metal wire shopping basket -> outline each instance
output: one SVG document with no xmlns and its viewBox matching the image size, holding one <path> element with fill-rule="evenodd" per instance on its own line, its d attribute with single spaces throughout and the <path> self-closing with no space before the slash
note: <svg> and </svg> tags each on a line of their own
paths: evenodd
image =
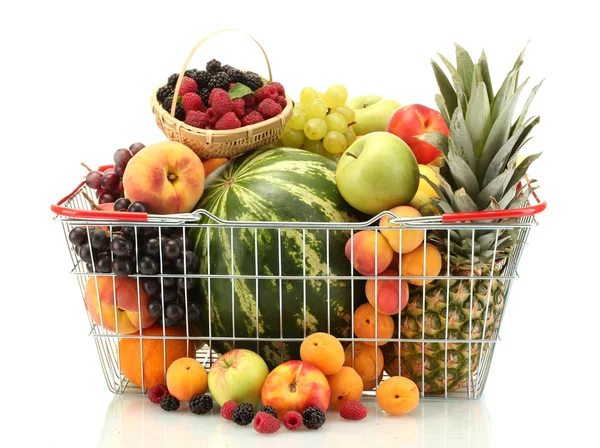
<svg viewBox="0 0 600 448">
<path fill-rule="evenodd" d="M 208 369 L 219 353 L 229 348 L 244 347 L 269 356 L 272 363 L 282 362 L 293 356 L 300 342 L 316 328 L 307 313 L 307 300 L 318 300 L 326 305 L 327 322 L 321 322 L 318 329 L 335 335 L 346 348 L 347 363 L 355 367 L 358 345 L 373 352 L 374 374 L 372 384 L 365 381 L 365 395 L 373 395 L 381 378 L 400 374 L 411 378 L 419 387 L 422 398 L 479 398 L 484 389 L 502 319 L 514 280 L 518 277 L 517 268 L 531 228 L 537 224 L 535 216 L 547 207 L 533 191 L 528 206 L 519 209 L 450 214 L 417 218 L 399 218 L 388 212 L 361 223 L 245 222 L 225 222 L 205 211 L 176 215 L 160 215 L 93 210 L 89 200 L 92 193 L 83 181 L 73 192 L 51 207 L 57 221 L 62 224 L 72 264 L 71 273 L 77 279 L 84 302 L 88 283 L 95 291 L 100 321 L 87 314 L 108 388 L 114 393 L 144 393 L 148 388 L 145 382 L 142 340 L 159 338 L 164 346 L 162 373 L 167 373 L 167 344 L 169 340 L 195 341 L 195 358 Z M 245 231 L 254 233 L 254 248 L 249 249 L 257 264 L 261 232 L 274 232 L 278 239 L 279 272 L 233 272 L 212 274 L 209 259 L 207 273 L 190 270 L 184 258 L 181 272 L 164 272 L 162 263 L 159 273 L 143 275 L 137 267 L 129 277 L 138 285 L 134 294 L 136 313 L 141 307 L 142 288 L 139 283 L 155 278 L 164 294 L 166 279 L 208 284 L 209 297 L 203 297 L 208 326 L 201 332 L 185 318 L 178 336 L 167 331 L 163 306 L 160 334 L 148 336 L 135 331 L 119 331 L 121 320 L 117 316 L 117 287 L 109 288 L 112 296 L 108 305 L 100 303 L 99 280 L 105 278 L 116 286 L 116 274 L 98 272 L 93 260 L 87 264 L 67 236 L 76 227 L 85 228 L 89 245 L 92 228 L 101 228 L 112 238 L 128 227 L 134 234 L 135 260 L 139 262 L 139 238 L 147 231 L 160 235 L 181 233 L 185 252 L 185 232 L 195 228 L 206 228 L 206 244 L 210 245 L 210 231 L 230 232 L 233 253 L 234 232 Z M 427 254 L 424 252 L 423 275 L 402 275 L 403 256 L 399 256 L 396 275 L 361 276 L 350 267 L 345 275 L 330 273 L 329 240 L 342 232 L 351 240 L 361 230 L 398 230 L 400 246 L 405 231 L 421 230 L 425 241 L 437 241 L 441 253 L 451 260 L 451 241 L 459 232 L 471 252 L 470 270 L 458 274 L 447 267 L 437 275 L 427 275 Z M 365 282 L 371 280 L 375 285 L 374 307 L 378 308 L 381 282 L 421 281 L 421 286 L 411 285 L 408 303 L 394 318 L 395 332 L 387 337 L 355 337 L 356 323 L 352 313 L 365 299 Z M 254 286 L 256 325 L 265 309 L 259 291 L 259 282 L 268 282 L 279 290 L 279 303 L 267 304 L 278 316 L 278 322 L 267 331 L 260 324 L 243 334 L 236 313 L 235 289 L 238 282 Z M 290 274 L 281 272 L 282 236 L 293 231 L 302 241 L 303 266 L 301 272 Z M 128 339 L 139 340 L 141 384 L 134 384 L 124 375 L 119 343 Z M 324 272 L 308 272 L 305 255 L 307 239 L 318 233 L 327 241 L 326 267 Z M 341 282 L 349 283 L 347 309 L 343 310 L 348 328 L 340 330 L 332 325 L 334 308 L 332 289 Z M 286 288 L 292 282 L 301 282 L 304 296 L 297 298 L 301 306 L 295 313 L 299 332 L 288 332 L 286 310 Z M 476 251 L 481 233 L 487 233 L 488 249 L 493 251 L 491 266 L 482 270 L 476 269 Z M 223 319 L 232 329 L 225 334 L 215 332 L 215 300 L 224 301 L 231 309 L 231 315 Z M 210 297 L 211 282 L 231 283 L 231 293 L 224 297 Z M 315 281 L 325 286 L 320 297 L 307 299 L 306 285 Z M 186 290 L 180 298 L 188 317 L 194 289 Z M 509 232 L 515 243 L 508 254 L 500 250 Z M 379 219 L 386 214 L 391 217 L 388 226 L 379 226 Z M 137 328 L 144 328 L 142 313 L 137 312 Z M 382 315 L 376 312 L 374 328 L 378 327 Z M 160 244 L 160 261 L 165 256 Z M 351 260 L 355 246 L 351 243 Z M 375 244 L 375 261 L 379 260 Z M 399 302 L 402 288 L 398 287 Z"/>
</svg>

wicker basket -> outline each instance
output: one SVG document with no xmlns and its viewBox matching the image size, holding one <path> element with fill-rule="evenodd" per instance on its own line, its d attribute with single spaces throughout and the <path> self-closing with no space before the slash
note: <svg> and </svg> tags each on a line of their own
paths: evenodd
<svg viewBox="0 0 600 448">
<path fill-rule="evenodd" d="M 156 97 L 157 89 L 151 96 L 151 107 L 156 119 L 157 124 L 169 140 L 180 142 L 191 148 L 200 158 L 205 159 L 237 156 L 246 152 L 275 142 L 280 136 L 293 111 L 293 101 L 287 96 L 287 105 L 280 114 L 257 124 L 224 131 L 208 130 L 190 126 L 174 117 L 176 102 L 173 102 L 170 113 L 162 108 Z M 209 38 L 226 31 L 237 31 L 251 38 L 260 48 L 265 58 L 269 74 L 268 80 L 272 81 L 271 67 L 267 56 L 263 48 L 252 36 L 235 29 L 224 29 L 211 34 L 202 39 L 191 51 L 181 70 L 176 84 L 174 97 L 177 97 L 184 74 L 190 61 L 199 47 Z"/>
</svg>

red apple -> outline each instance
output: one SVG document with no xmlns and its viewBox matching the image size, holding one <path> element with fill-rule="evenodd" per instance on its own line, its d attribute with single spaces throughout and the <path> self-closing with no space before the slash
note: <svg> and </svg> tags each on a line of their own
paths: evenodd
<svg viewBox="0 0 600 448">
<path fill-rule="evenodd" d="M 208 387 L 215 401 L 221 406 L 228 400 L 232 400 L 238 403 L 250 403 L 256 408 L 260 402 L 262 386 L 269 373 L 266 363 L 257 353 L 244 349 L 234 349 L 222 355 L 213 363 L 208 374 Z"/>
<path fill-rule="evenodd" d="M 262 405 L 273 407 L 281 419 L 289 411 L 294 410 L 301 413 L 309 407 L 319 407 L 324 413 L 330 405 L 330 388 L 327 378 L 318 368 L 311 364 L 296 360 L 291 360 L 280 365 L 273 369 L 265 381 L 262 388 Z"/>
<path fill-rule="evenodd" d="M 424 141 L 418 139 L 417 136 L 430 132 L 439 132 L 447 136 L 449 135 L 449 130 L 441 114 L 435 110 L 419 104 L 412 104 L 401 107 L 395 111 L 388 122 L 387 131 L 401 138 L 410 148 L 416 157 L 418 164 L 427 164 L 438 158 L 441 154 L 439 150 L 432 145 Z"/>
</svg>

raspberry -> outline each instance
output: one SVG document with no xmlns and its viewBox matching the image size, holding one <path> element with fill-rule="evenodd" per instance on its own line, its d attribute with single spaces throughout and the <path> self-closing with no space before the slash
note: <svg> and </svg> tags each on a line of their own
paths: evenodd
<svg viewBox="0 0 600 448">
<path fill-rule="evenodd" d="M 165 384 L 158 384 L 150 389 L 147 394 L 150 401 L 156 404 L 159 404 L 164 397 L 168 395 L 168 390 Z"/>
<path fill-rule="evenodd" d="M 278 431 L 280 427 L 280 423 L 278 419 L 267 413 L 263 412 L 258 412 L 255 417 L 254 422 L 254 429 L 258 432 L 264 434 L 269 434 Z"/>
<path fill-rule="evenodd" d="M 274 101 L 276 101 L 279 96 L 276 86 L 268 85 L 257 90 L 255 94 L 257 99 L 259 103 L 269 98 L 273 100 Z"/>
<path fill-rule="evenodd" d="M 223 90 L 219 90 L 216 94 L 211 94 L 209 98 L 209 103 L 213 111 L 216 116 L 220 117 L 234 110 L 234 106 L 232 101 L 227 93 Z"/>
<path fill-rule="evenodd" d="M 208 97 L 208 104 L 212 106 L 212 102 L 214 97 L 217 96 L 222 96 L 223 94 L 227 94 L 227 92 L 225 90 L 218 88 L 211 90 Z"/>
<path fill-rule="evenodd" d="M 264 117 L 257 111 L 252 110 L 254 111 L 250 111 L 247 115 L 242 118 L 241 123 L 243 126 L 247 126 L 251 125 L 264 121 Z"/>
<path fill-rule="evenodd" d="M 160 404 L 161 408 L 166 411 L 174 411 L 180 408 L 180 403 L 178 399 L 168 394 L 161 400 Z"/>
<path fill-rule="evenodd" d="M 309 407 L 302 413 L 303 421 L 304 425 L 309 429 L 317 430 L 325 423 L 326 419 L 325 413 L 319 408 L 315 407 Z"/>
<path fill-rule="evenodd" d="M 266 119 L 274 117 L 282 112 L 282 106 L 269 98 L 264 100 L 259 104 L 258 108 L 258 112 L 260 112 Z"/>
<path fill-rule="evenodd" d="M 254 108 L 257 104 L 257 100 L 255 95 L 253 94 L 248 94 L 243 97 L 246 107 Z"/>
<path fill-rule="evenodd" d="M 217 116 L 212 108 L 209 108 L 207 112 L 207 116 L 209 121 L 209 126 L 213 127 L 213 129 L 215 125 L 219 119 L 219 117 Z"/>
<path fill-rule="evenodd" d="M 284 418 L 284 426 L 289 430 L 296 430 L 301 427 L 303 423 L 303 419 L 301 414 L 296 411 L 288 411 Z"/>
<path fill-rule="evenodd" d="M 207 114 L 203 112 L 199 111 L 191 111 L 186 115 L 185 123 L 191 126 L 198 128 L 205 128 L 209 122 L 209 118 Z"/>
<path fill-rule="evenodd" d="M 367 410 L 359 401 L 350 400 L 345 403 L 340 410 L 340 416 L 345 419 L 350 420 L 361 420 L 367 416 Z"/>
<path fill-rule="evenodd" d="M 233 412 L 237 406 L 237 404 L 232 400 L 228 400 L 230 401 L 225 402 L 221 408 L 220 413 L 220 415 L 224 418 L 228 420 L 232 420 L 232 416 Z"/>
<path fill-rule="evenodd" d="M 197 111 L 202 109 L 203 103 L 201 97 L 197 93 L 193 92 L 189 92 L 184 95 L 181 103 L 186 114 L 192 111 Z"/>
<path fill-rule="evenodd" d="M 178 96 L 184 96 L 186 93 L 195 92 L 199 89 L 198 88 L 196 81 L 191 78 L 187 77 L 184 77 L 180 86 L 179 93 L 178 91 Z"/>
<path fill-rule="evenodd" d="M 237 98 L 232 101 L 233 105 L 233 110 L 238 117 L 241 118 L 245 115 L 245 103 L 243 99 L 241 98 Z"/>
<path fill-rule="evenodd" d="M 285 97 L 283 96 L 279 96 L 276 101 L 282 108 L 283 110 L 287 105 L 287 101 Z"/>
<path fill-rule="evenodd" d="M 269 85 L 276 87 L 278 95 L 286 97 L 285 96 L 285 92 L 284 88 L 282 84 L 278 82 L 271 82 Z"/>
<path fill-rule="evenodd" d="M 236 84 L 237 83 L 231 82 L 229 85 L 228 90 L 231 90 Z"/>
<path fill-rule="evenodd" d="M 238 128 L 241 126 L 241 122 L 237 117 L 234 112 L 227 112 L 216 122 L 215 126 L 215 130 L 226 130 Z"/>
<path fill-rule="evenodd" d="M 262 410 L 262 412 L 269 414 L 276 418 L 278 418 L 278 415 L 276 411 L 273 407 L 269 406 L 264 406 Z"/>
</svg>

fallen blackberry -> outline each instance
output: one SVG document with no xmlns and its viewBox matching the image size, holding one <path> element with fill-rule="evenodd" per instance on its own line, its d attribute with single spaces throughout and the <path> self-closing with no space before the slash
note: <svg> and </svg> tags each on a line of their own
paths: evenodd
<svg viewBox="0 0 600 448">
<path fill-rule="evenodd" d="M 211 397 L 207 395 L 199 394 L 198 395 L 194 395 L 191 399 L 189 403 L 189 410 L 195 414 L 205 414 L 210 411 L 213 407 L 213 401 Z"/>
<path fill-rule="evenodd" d="M 254 91 L 262 87 L 263 87 L 263 81 L 261 77 L 257 74 L 253 72 L 246 72 L 244 77 L 245 79 L 239 82 L 241 82 L 248 87 L 253 91 Z"/>
<path fill-rule="evenodd" d="M 253 406 L 249 403 L 240 403 L 234 410 L 232 416 L 232 421 L 241 426 L 245 426 L 251 423 L 253 419 L 254 415 Z"/>
<path fill-rule="evenodd" d="M 211 59 L 206 65 L 206 69 L 207 71 L 212 73 L 216 73 L 222 70 L 221 62 L 215 59 Z"/>
<path fill-rule="evenodd" d="M 309 429 L 313 429 L 315 430 L 320 428 L 325 422 L 326 418 L 324 412 L 320 409 L 316 407 L 309 407 L 302 413 L 303 421 L 304 425 Z"/>
<path fill-rule="evenodd" d="M 180 404 L 179 400 L 171 395 L 167 395 L 161 400 L 160 405 L 161 408 L 166 411 L 175 411 L 180 408 Z"/>
<path fill-rule="evenodd" d="M 261 411 L 271 415 L 276 418 L 278 418 L 277 411 L 276 413 L 275 409 L 270 406 L 264 406 Z"/>
<path fill-rule="evenodd" d="M 223 72 L 218 72 L 211 77 L 208 82 L 208 86 L 209 90 L 216 88 L 220 88 L 226 90 L 228 90 L 229 85 L 231 81 L 227 73 Z"/>
<path fill-rule="evenodd" d="M 171 96 L 172 97 L 174 93 L 174 89 L 171 87 L 167 85 L 166 85 L 159 88 L 156 95 L 158 101 L 162 104 L 167 96 Z"/>
</svg>

